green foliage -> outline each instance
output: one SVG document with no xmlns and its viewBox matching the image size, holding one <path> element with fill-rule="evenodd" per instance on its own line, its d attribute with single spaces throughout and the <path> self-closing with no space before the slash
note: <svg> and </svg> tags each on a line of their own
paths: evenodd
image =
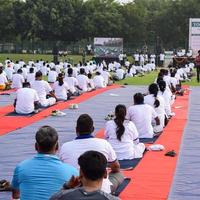
<svg viewBox="0 0 200 200">
<path fill-rule="evenodd" d="M 25 0 L 0 0 L 0 37 L 2 41 L 30 40 L 33 41 L 65 41 L 69 42 L 82 40 L 99 36 L 106 37 L 123 37 L 126 43 L 135 45 L 154 44 L 158 36 L 164 47 L 168 48 L 185 47 L 187 42 L 189 17 L 200 17 L 200 0 L 136 0 L 131 3 L 125 4 L 120 4 L 113 0 Z"/>
</svg>

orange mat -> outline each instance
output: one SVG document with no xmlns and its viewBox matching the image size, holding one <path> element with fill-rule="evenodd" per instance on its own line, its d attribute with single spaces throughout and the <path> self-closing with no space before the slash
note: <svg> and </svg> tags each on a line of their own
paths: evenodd
<svg viewBox="0 0 200 200">
<path fill-rule="evenodd" d="M 130 177 L 132 180 L 122 193 L 121 192 L 120 198 L 123 200 L 128 200 L 132 199 L 141 200 L 167 200 L 174 174 L 178 157 L 168 157 L 163 155 L 170 150 L 174 150 L 179 154 L 179 149 L 184 128 L 186 124 L 187 119 L 188 105 L 188 100 L 189 96 L 187 94 L 182 97 L 177 97 L 177 99 L 173 106 L 173 110 L 176 114 L 170 121 L 163 133 L 156 142 L 155 144 L 161 144 L 165 146 L 165 150 L 158 152 L 147 152 L 142 160 L 133 171 L 125 171 L 124 174 L 126 177 Z"/>
<path fill-rule="evenodd" d="M 5 114 L 6 114 L 13 111 L 13 107 L 11 106 L 6 106 L 2 108 L 0 108 L 0 135 L 3 135 L 10 132 L 20 128 L 22 128 L 33 123 L 38 121 L 50 115 L 52 111 L 58 109 L 58 110 L 62 110 L 68 108 L 70 104 L 77 104 L 87 100 L 93 97 L 106 91 L 120 87 L 120 85 L 113 85 L 105 88 L 99 89 L 91 92 L 85 93 L 77 97 L 76 99 L 70 100 L 66 102 L 61 102 L 42 111 L 35 115 L 30 117 L 22 116 L 5 116 Z"/>
</svg>

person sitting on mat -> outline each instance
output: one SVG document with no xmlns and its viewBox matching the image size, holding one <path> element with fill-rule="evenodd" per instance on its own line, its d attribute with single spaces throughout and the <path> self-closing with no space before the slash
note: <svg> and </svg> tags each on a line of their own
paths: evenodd
<svg viewBox="0 0 200 200">
<path fill-rule="evenodd" d="M 107 169 L 106 171 L 107 164 L 107 160 L 105 156 L 101 153 L 96 151 L 87 151 L 78 158 L 78 163 L 80 167 L 80 176 L 78 177 L 73 177 L 69 182 L 64 185 L 63 190 L 53 195 L 50 199 L 51 200 L 65 200 L 69 199 L 73 200 L 78 199 L 84 200 L 88 199 L 101 200 L 99 199 L 110 200 L 116 200 L 120 199 L 102 191 L 101 190 L 103 179 L 107 177 Z"/>
<path fill-rule="evenodd" d="M 166 117 L 165 108 L 165 101 L 163 97 L 159 95 L 158 96 L 159 89 L 157 84 L 156 83 L 152 83 L 154 84 L 149 85 L 148 91 L 149 89 L 149 94 L 145 96 L 144 97 L 144 103 L 149 105 L 153 107 L 155 110 L 157 114 L 160 121 L 160 125 L 152 127 L 154 128 L 154 132 L 158 133 L 163 131 L 163 129 L 165 125 L 165 115 Z"/>
<path fill-rule="evenodd" d="M 22 75 L 23 72 L 22 69 L 18 69 L 17 74 L 13 74 L 12 79 L 12 81 L 11 88 L 16 89 L 22 88 L 22 85 L 24 81 L 25 83 L 24 77 Z"/>
<path fill-rule="evenodd" d="M 105 138 L 111 145 L 115 151 L 117 156 L 117 159 L 120 160 L 129 159 L 140 158 L 142 157 L 145 150 L 145 146 L 143 143 L 139 143 L 139 138 L 138 132 L 134 123 L 130 121 L 126 120 L 126 109 L 125 105 L 120 105 L 120 104 L 116 106 L 115 111 L 115 119 L 107 122 L 106 124 L 105 133 Z"/>
<path fill-rule="evenodd" d="M 106 86 L 105 82 L 103 77 L 99 71 L 97 71 L 96 74 L 93 79 L 95 88 L 105 88 Z"/>
<path fill-rule="evenodd" d="M 65 100 L 63 101 L 67 100 L 70 95 L 70 89 L 67 83 L 63 80 L 64 78 L 62 73 L 59 73 L 58 76 L 57 81 L 53 84 L 53 88 L 55 92 L 55 94 L 58 100 L 62 100 L 60 101 Z"/>
<path fill-rule="evenodd" d="M 85 74 L 85 69 L 84 68 L 80 68 L 80 73 L 77 77 L 78 83 L 78 85 L 82 92 L 87 92 L 88 90 L 89 85 L 90 87 L 89 83 L 89 80 L 87 76 Z"/>
<path fill-rule="evenodd" d="M 160 121 L 157 114 L 152 106 L 145 104 L 144 103 L 144 98 L 143 94 L 139 93 L 136 93 L 134 96 L 134 105 L 129 107 L 128 110 L 127 115 L 127 119 L 133 122 L 135 125 L 137 129 L 139 134 L 139 138 L 152 138 L 154 137 L 154 133 L 152 123 L 153 120 L 155 120 L 156 125 L 160 125 Z"/>
<path fill-rule="evenodd" d="M 37 71 L 35 77 L 35 81 L 31 83 L 31 88 L 35 89 L 37 92 L 39 97 L 39 101 L 41 105 L 41 107 L 47 107 L 55 104 L 55 103 L 57 99 L 55 95 L 54 94 L 52 89 L 47 81 L 42 80 L 42 73 L 41 71 Z M 51 97 L 47 98 L 48 93 Z"/>
<path fill-rule="evenodd" d="M 63 144 L 60 151 L 60 158 L 63 162 L 68 163 L 77 168 L 78 169 L 79 168 L 78 163 L 78 157 L 86 151 L 93 150 L 103 153 L 109 163 L 109 167 L 111 168 L 111 171 L 109 175 L 109 179 L 104 179 L 102 187 L 103 192 L 111 193 L 111 191 L 115 191 L 118 186 L 124 179 L 124 178 L 120 171 L 120 166 L 116 156 L 116 154 L 112 147 L 106 140 L 98 138 L 96 138 L 91 134 L 94 130 L 93 121 L 91 117 L 87 114 L 83 114 L 78 117 L 76 128 L 76 132 L 77 136 L 75 140 L 70 141 Z"/>
<path fill-rule="evenodd" d="M 30 88 L 30 83 L 28 82 L 24 82 L 23 84 L 23 88 L 18 89 L 16 93 L 16 98 L 14 102 L 15 112 L 19 114 L 29 114 L 33 113 L 36 109 L 39 102 L 39 98 L 37 93 L 34 89 Z"/>
<path fill-rule="evenodd" d="M 12 191 L 13 195 L 13 199 L 28 200 L 26 199 L 37 200 L 47 200 L 55 193 L 60 190 L 60 189 L 66 181 L 69 181 L 72 176 L 78 176 L 79 174 L 77 170 L 73 167 L 67 164 L 61 162 L 56 155 L 58 148 L 58 136 L 57 131 L 53 128 L 49 126 L 42 126 L 37 132 L 35 138 L 36 139 L 35 148 L 38 153 L 34 158 L 28 159 L 18 164 L 15 169 L 11 185 L 11 188 L 6 180 L 3 185 L 7 185 L 6 191 L 8 187 Z"/>
<path fill-rule="evenodd" d="M 5 90 L 7 85 L 9 85 L 8 82 L 7 78 L 3 73 L 3 71 L 1 67 L 0 69 L 0 90 Z"/>
</svg>

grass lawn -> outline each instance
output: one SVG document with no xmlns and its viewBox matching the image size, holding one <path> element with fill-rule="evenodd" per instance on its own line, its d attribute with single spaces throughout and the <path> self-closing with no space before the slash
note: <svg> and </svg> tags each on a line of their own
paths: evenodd
<svg viewBox="0 0 200 200">
<path fill-rule="evenodd" d="M 0 62 L 4 64 L 4 61 L 8 58 L 14 61 L 14 62 L 18 60 L 22 59 L 26 62 L 27 62 L 32 59 L 34 61 L 42 59 L 49 62 L 53 60 L 53 55 L 37 54 L 0 54 Z M 117 81 L 116 83 L 121 84 L 127 83 L 129 85 L 148 85 L 154 82 L 159 70 L 158 71 L 152 72 L 148 74 L 146 74 L 142 77 L 130 77 L 125 79 L 121 81 Z M 73 64 L 77 63 L 80 61 L 82 61 L 82 56 L 80 55 L 69 55 L 65 57 L 59 57 L 59 60 L 62 61 L 67 60 L 71 60 Z M 196 86 L 200 86 L 200 83 L 197 83 L 196 78 L 196 76 L 194 76 L 190 82 L 188 81 L 183 83 L 183 85 Z M 86 56 L 86 60 L 88 60 L 92 58 L 92 56 Z M 132 57 L 128 57 L 128 58 L 132 63 Z"/>
</svg>

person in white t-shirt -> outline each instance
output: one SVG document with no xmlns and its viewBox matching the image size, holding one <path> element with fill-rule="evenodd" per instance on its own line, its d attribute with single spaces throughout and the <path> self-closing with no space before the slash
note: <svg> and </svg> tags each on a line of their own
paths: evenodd
<svg viewBox="0 0 200 200">
<path fill-rule="evenodd" d="M 23 76 L 22 75 L 23 71 L 22 73 L 22 69 L 19 69 L 17 72 L 17 74 L 14 74 L 12 78 L 12 81 L 11 88 L 13 88 L 17 89 L 22 88 L 22 85 L 25 81 Z"/>
<path fill-rule="evenodd" d="M 125 72 L 122 68 L 118 68 L 116 71 L 116 75 L 119 80 L 121 80 L 125 78 Z"/>
<path fill-rule="evenodd" d="M 95 89 L 94 78 L 93 80 L 92 75 L 90 72 L 87 76 L 89 81 L 89 85 L 91 86 L 88 87 L 88 91 L 96 90 Z"/>
<path fill-rule="evenodd" d="M 154 84 L 149 85 L 148 91 L 149 89 L 149 94 L 145 96 L 144 97 L 144 103 L 149 105 L 153 107 L 155 110 L 157 114 L 160 121 L 160 125 L 152 127 L 154 128 L 154 132 L 158 133 L 163 131 L 163 129 L 165 125 L 165 102 L 163 97 L 159 95 L 158 96 L 159 89 L 157 84 L 156 83 L 152 83 Z"/>
<path fill-rule="evenodd" d="M 138 53 L 135 53 L 134 56 L 135 65 L 138 66 L 139 64 L 139 57 L 140 57 Z"/>
<path fill-rule="evenodd" d="M 93 79 L 95 88 L 102 88 L 106 87 L 103 76 L 102 76 L 100 72 L 97 71 L 96 74 Z"/>
<path fill-rule="evenodd" d="M 113 83 L 109 80 L 111 80 L 111 76 L 109 72 L 108 72 L 106 67 L 103 67 L 103 72 L 102 70 L 101 74 L 104 79 L 105 85 L 108 86 L 106 85 L 110 85 Z"/>
<path fill-rule="evenodd" d="M 5 67 L 5 72 L 8 80 L 11 81 L 14 73 L 15 72 L 12 66 L 11 65 L 10 61 L 9 60 L 6 68 Z"/>
<path fill-rule="evenodd" d="M 52 89 L 47 81 L 42 80 L 42 73 L 41 71 L 37 71 L 35 77 L 35 81 L 31 83 L 31 88 L 35 89 L 37 92 L 39 97 L 39 101 L 42 107 L 47 107 L 52 105 L 55 104 L 57 99 L 55 95 L 54 94 Z M 50 98 L 47 98 L 47 94 L 51 96 Z"/>
<path fill-rule="evenodd" d="M 74 77 L 73 76 L 73 70 L 72 68 L 68 68 L 67 72 L 68 76 L 65 76 L 64 81 L 68 84 L 70 92 L 73 94 L 71 95 L 76 95 L 77 92 L 78 94 L 78 89 L 80 90 L 82 89 L 78 88 L 78 80 Z"/>
<path fill-rule="evenodd" d="M 5 90 L 7 85 L 8 85 L 8 81 L 6 77 L 3 73 L 3 71 L 1 67 L 0 69 L 0 90 Z"/>
<path fill-rule="evenodd" d="M 125 119 L 126 115 L 126 107 L 123 105 L 121 105 L 120 104 L 116 106 L 115 111 L 115 119 L 107 122 L 106 124 L 105 133 L 105 138 L 111 145 L 115 151 L 118 159 L 119 160 L 129 159 L 140 158 L 142 157 L 145 149 L 145 145 L 143 143 L 139 143 L 139 135 L 134 123 Z"/>
<path fill-rule="evenodd" d="M 109 163 L 109 166 L 111 170 L 111 172 L 109 176 L 109 180 L 105 181 L 104 179 L 104 182 L 102 186 L 102 190 L 109 193 L 111 192 L 110 187 L 113 183 L 112 189 L 112 191 L 115 190 L 119 183 L 123 181 L 123 177 L 120 172 L 120 166 L 116 156 L 115 152 L 112 147 L 106 140 L 98 138 L 93 138 L 92 133 L 94 130 L 93 121 L 91 117 L 87 114 L 83 114 L 81 115 L 80 115 L 77 121 L 76 128 L 76 132 L 77 136 L 75 140 L 70 141 L 63 144 L 61 148 L 59 156 L 62 161 L 69 164 L 78 169 L 79 168 L 78 163 L 78 157 L 82 154 L 87 151 L 94 150 L 99 152 L 103 154 L 106 158 Z M 111 177 L 110 175 L 118 177 L 118 178 L 114 180 L 120 180 L 118 184 L 114 184 L 110 178 Z"/>
<path fill-rule="evenodd" d="M 163 67 L 165 58 L 165 54 L 164 53 L 160 53 L 160 66 Z"/>
<path fill-rule="evenodd" d="M 77 77 L 78 83 L 78 85 L 82 92 L 87 92 L 88 91 L 89 81 L 88 77 L 85 75 L 85 69 L 83 68 L 80 69 L 80 73 Z"/>
<path fill-rule="evenodd" d="M 35 81 L 35 74 L 34 69 L 32 66 L 29 70 L 29 73 L 27 75 L 27 82 L 31 83 L 31 82 Z"/>
<path fill-rule="evenodd" d="M 58 76 L 58 80 L 54 83 L 53 88 L 55 92 L 55 96 L 56 96 L 58 100 L 66 100 L 68 99 L 69 87 L 67 83 L 63 80 L 64 78 L 62 73 L 61 72 Z"/>
<path fill-rule="evenodd" d="M 139 134 L 139 138 L 152 138 L 154 137 L 154 133 L 152 123 L 154 119 L 155 121 L 157 126 L 158 124 L 159 126 L 160 122 L 157 114 L 152 106 L 145 104 L 144 103 L 144 98 L 143 94 L 139 93 L 136 93 L 134 96 L 134 105 L 129 107 L 128 110 L 127 115 L 127 119 L 133 122 L 135 125 L 137 129 Z"/>
<path fill-rule="evenodd" d="M 53 83 L 57 80 L 58 74 L 59 73 L 57 73 L 55 68 L 53 68 L 49 71 L 48 76 L 48 81 L 49 83 Z"/>
<path fill-rule="evenodd" d="M 38 102 L 39 104 L 39 98 L 37 93 L 34 89 L 30 88 L 30 83 L 28 82 L 24 82 L 23 84 L 23 88 L 18 89 L 16 93 L 16 97 L 14 105 L 15 107 L 15 112 L 19 114 L 29 114 L 34 112 L 35 110 L 35 106 Z"/>
</svg>

